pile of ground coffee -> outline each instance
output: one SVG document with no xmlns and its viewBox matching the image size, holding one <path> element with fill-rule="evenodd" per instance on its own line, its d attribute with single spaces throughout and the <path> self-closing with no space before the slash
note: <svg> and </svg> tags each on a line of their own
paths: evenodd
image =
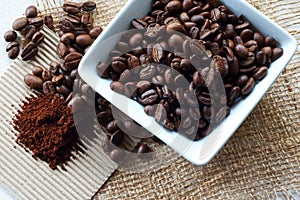
<svg viewBox="0 0 300 200">
<path fill-rule="evenodd" d="M 79 137 L 74 124 L 73 118 L 72 109 L 67 106 L 65 101 L 52 94 L 43 95 L 39 94 L 36 96 L 31 96 L 26 98 L 22 103 L 21 110 L 18 111 L 13 120 L 15 130 L 19 132 L 17 136 L 17 143 L 28 148 L 29 150 L 33 152 L 33 157 L 38 158 L 48 163 L 50 168 L 55 169 L 58 165 L 62 166 L 71 156 L 71 151 L 79 149 Z"/>
</svg>

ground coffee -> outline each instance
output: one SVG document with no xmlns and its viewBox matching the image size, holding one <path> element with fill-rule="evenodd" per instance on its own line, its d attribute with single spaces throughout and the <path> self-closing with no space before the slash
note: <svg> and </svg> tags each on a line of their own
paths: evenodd
<svg viewBox="0 0 300 200">
<path fill-rule="evenodd" d="M 38 94 L 36 97 L 32 96 L 26 98 L 22 103 L 21 110 L 18 111 L 13 120 L 15 130 L 19 132 L 17 136 L 17 143 L 29 149 L 33 153 L 33 157 L 38 158 L 48 163 L 50 168 L 55 169 L 58 165 L 62 166 L 66 161 L 70 159 L 73 150 L 79 150 L 79 137 L 76 131 L 73 119 L 72 109 L 67 106 L 64 100 L 60 99 L 59 97 L 50 93 L 45 95 Z"/>
</svg>

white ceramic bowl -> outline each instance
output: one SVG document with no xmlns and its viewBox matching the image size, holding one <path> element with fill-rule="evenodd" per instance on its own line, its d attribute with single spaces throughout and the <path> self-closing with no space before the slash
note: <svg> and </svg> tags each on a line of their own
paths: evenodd
<svg viewBox="0 0 300 200">
<path fill-rule="evenodd" d="M 191 141 L 185 137 L 175 132 L 170 132 L 154 121 L 154 118 L 145 114 L 142 106 L 136 102 L 114 92 L 110 88 L 110 80 L 103 79 L 99 77 L 96 71 L 96 66 L 100 60 L 104 60 L 108 57 L 110 52 L 114 49 L 116 43 L 120 37 L 109 38 L 128 29 L 133 18 L 140 18 L 146 15 L 151 8 L 152 0 L 129 0 L 127 3 L 109 25 L 97 39 L 82 60 L 79 67 L 79 74 L 89 85 L 119 109 L 159 138 L 188 160 L 197 165 L 201 165 L 205 164 L 211 160 L 238 128 L 258 103 L 277 78 L 288 63 L 296 50 L 297 45 L 296 41 L 291 35 L 253 7 L 244 0 L 236 0 L 222 1 L 230 10 L 238 16 L 242 14 L 264 35 L 272 36 L 278 41 L 279 45 L 284 51 L 283 56 L 273 62 L 266 77 L 256 85 L 253 91 L 248 97 L 241 101 L 232 109 L 230 114 L 210 135 L 199 141 Z"/>
</svg>

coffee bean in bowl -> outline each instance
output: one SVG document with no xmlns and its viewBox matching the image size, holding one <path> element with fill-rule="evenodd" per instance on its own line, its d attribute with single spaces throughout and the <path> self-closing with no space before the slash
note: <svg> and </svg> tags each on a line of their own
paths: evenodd
<svg viewBox="0 0 300 200">
<path fill-rule="evenodd" d="M 117 16 L 103 33 L 80 63 L 79 72 L 82 78 L 98 92 L 120 110 L 154 134 L 189 160 L 198 165 L 208 162 L 225 143 L 248 115 L 278 76 L 293 54 L 296 46 L 295 40 L 284 30 L 272 22 L 247 3 L 240 0 L 234 4 L 224 1 L 213 4 L 209 1 L 149 1 L 141 3 L 133 0 L 128 2 L 125 9 Z M 133 32 L 120 33 L 127 30 L 130 25 L 140 30 Z M 199 69 L 194 67 L 194 63 L 201 63 Z M 222 91 L 212 89 L 222 85 Z M 95 72 L 96 65 L 99 70 L 101 77 Z M 111 91 L 111 88 L 117 90 L 121 95 Z M 182 88 L 185 82 L 188 87 Z M 131 97 L 130 100 L 122 94 Z M 181 108 L 188 104 L 185 110 Z M 217 78 L 223 81 L 218 83 Z"/>
</svg>

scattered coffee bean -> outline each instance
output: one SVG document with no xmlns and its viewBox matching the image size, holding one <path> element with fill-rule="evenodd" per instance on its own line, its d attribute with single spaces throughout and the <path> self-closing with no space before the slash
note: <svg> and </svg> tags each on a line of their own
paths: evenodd
<svg viewBox="0 0 300 200">
<path fill-rule="evenodd" d="M 34 6 L 29 6 L 25 11 L 25 16 L 28 18 L 32 18 L 37 17 L 38 12 L 36 7 Z"/>
<path fill-rule="evenodd" d="M 13 30 L 15 30 L 19 31 L 23 29 L 28 25 L 28 21 L 26 17 L 22 17 L 17 19 L 13 22 L 12 26 Z"/>
<path fill-rule="evenodd" d="M 63 6 L 63 10 L 68 13 L 71 14 L 76 14 L 80 12 L 81 11 L 81 7 L 79 3 L 68 1 L 64 3 Z"/>
<path fill-rule="evenodd" d="M 18 42 L 14 41 L 12 42 L 11 42 L 7 45 L 6 50 L 7 54 L 8 52 L 8 57 L 11 59 L 15 59 L 19 54 L 19 49 L 20 51 L 19 46 L 20 46 Z"/>
<path fill-rule="evenodd" d="M 24 80 L 25 84 L 31 88 L 32 89 L 37 90 L 41 90 L 43 88 L 43 84 L 44 82 L 41 78 L 34 75 L 28 74 L 24 76 Z"/>
<path fill-rule="evenodd" d="M 45 38 L 43 33 L 39 31 L 35 33 L 32 37 L 32 42 L 36 44 L 37 45 L 41 44 L 44 40 L 44 38 Z"/>
<path fill-rule="evenodd" d="M 34 66 L 32 69 L 32 71 L 33 75 L 34 75 L 41 78 L 42 76 L 43 71 L 44 71 L 42 67 L 38 66 Z"/>
<path fill-rule="evenodd" d="M 100 35 L 103 30 L 100 26 L 97 26 L 93 27 L 89 32 L 89 36 L 90 34 L 91 38 L 95 39 Z"/>
<path fill-rule="evenodd" d="M 82 10 L 86 12 L 90 12 L 96 9 L 96 3 L 92 1 L 87 1 L 83 3 L 82 6 Z"/>
<path fill-rule="evenodd" d="M 48 15 L 44 17 L 44 23 L 49 29 L 54 30 L 54 23 L 52 15 Z"/>
<path fill-rule="evenodd" d="M 17 38 L 17 33 L 14 31 L 10 30 L 8 31 L 4 34 L 4 38 L 6 42 L 11 42 L 16 40 Z"/>
<path fill-rule="evenodd" d="M 28 43 L 30 44 L 27 44 L 23 50 L 23 52 L 21 54 L 22 59 L 25 61 L 30 60 L 35 57 L 38 53 L 38 49 L 37 45 L 32 42 Z"/>
<path fill-rule="evenodd" d="M 36 32 L 37 31 L 35 26 L 31 25 L 27 26 L 24 30 L 24 32 L 26 39 L 32 39 L 33 36 Z"/>
</svg>

